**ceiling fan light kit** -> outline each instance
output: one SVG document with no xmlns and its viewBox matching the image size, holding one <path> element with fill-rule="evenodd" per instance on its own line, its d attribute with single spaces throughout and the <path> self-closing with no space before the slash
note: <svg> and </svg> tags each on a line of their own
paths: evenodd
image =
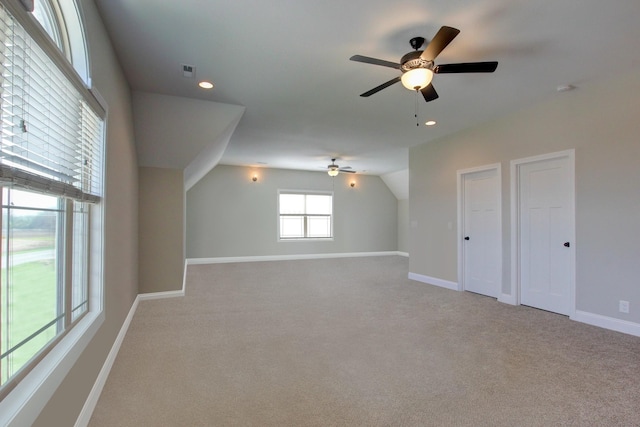
<svg viewBox="0 0 640 427">
<path fill-rule="evenodd" d="M 410 90 L 418 91 L 423 89 L 432 82 L 433 74 L 432 70 L 425 68 L 416 68 L 405 72 L 401 75 L 401 81 L 404 87 Z"/>
</svg>

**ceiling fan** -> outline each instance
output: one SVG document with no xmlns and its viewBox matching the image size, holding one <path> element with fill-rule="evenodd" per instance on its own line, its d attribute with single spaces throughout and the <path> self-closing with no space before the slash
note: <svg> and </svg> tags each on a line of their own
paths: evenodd
<svg viewBox="0 0 640 427">
<path fill-rule="evenodd" d="M 352 171 L 350 166 L 347 166 L 342 168 L 341 169 L 339 165 L 335 164 L 336 158 L 331 159 L 332 163 L 331 164 L 327 166 L 328 171 L 327 171 L 329 175 L 333 177 L 338 176 L 339 172 L 350 173 L 355 173 L 357 172 L 353 170 Z"/>
<path fill-rule="evenodd" d="M 415 51 L 405 54 L 398 63 L 383 60 L 359 55 L 352 56 L 349 60 L 383 66 L 400 70 L 402 74 L 360 95 L 366 98 L 400 81 L 407 89 L 421 92 L 426 102 L 436 100 L 439 96 L 431 83 L 434 74 L 477 73 L 491 73 L 497 69 L 498 61 L 484 62 L 459 63 L 435 65 L 434 60 L 455 37 L 459 34 L 460 30 L 443 25 L 431 41 L 427 45 L 424 50 L 419 50 L 425 42 L 425 38 L 419 37 L 411 38 L 410 43 Z"/>
</svg>

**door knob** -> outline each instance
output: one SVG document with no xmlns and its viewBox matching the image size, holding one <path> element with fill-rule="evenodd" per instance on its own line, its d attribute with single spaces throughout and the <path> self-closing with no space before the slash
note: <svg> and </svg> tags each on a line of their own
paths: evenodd
<svg viewBox="0 0 640 427">
<path fill-rule="evenodd" d="M 470 238 L 469 236 L 465 236 L 467 237 L 463 237 L 465 238 L 463 239 L 467 241 L 471 239 Z"/>
<path fill-rule="evenodd" d="M 565 242 L 563 246 L 566 247 L 570 247 L 570 242 Z"/>
</svg>

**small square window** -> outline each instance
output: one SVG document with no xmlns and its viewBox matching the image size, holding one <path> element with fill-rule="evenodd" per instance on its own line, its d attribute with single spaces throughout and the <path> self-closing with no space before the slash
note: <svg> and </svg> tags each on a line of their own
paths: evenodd
<svg viewBox="0 0 640 427">
<path fill-rule="evenodd" d="M 332 231 L 333 194 L 329 193 L 305 193 L 287 192 L 281 191 L 278 195 L 279 225 L 279 240 L 328 239 L 333 238 Z"/>
</svg>

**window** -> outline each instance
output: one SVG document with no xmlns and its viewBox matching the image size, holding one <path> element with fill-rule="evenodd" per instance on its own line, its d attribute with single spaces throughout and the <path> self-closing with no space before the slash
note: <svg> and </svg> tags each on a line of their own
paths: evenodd
<svg viewBox="0 0 640 427">
<path fill-rule="evenodd" d="M 313 239 L 325 239 L 332 238 L 332 207 L 333 195 L 330 193 L 312 193 L 314 194 L 280 191 L 278 195 L 279 217 L 279 240 Z"/>
<path fill-rule="evenodd" d="M 92 218 L 98 218 L 102 193 L 102 156 L 104 140 L 104 109 L 87 88 L 79 71 L 73 68 L 68 50 L 75 36 L 66 31 L 59 2 L 51 0 L 36 0 L 34 15 L 41 29 L 24 19 L 23 13 L 7 2 L 0 3 L 0 182 L 1 227 L 0 266 L 0 398 L 4 397 L 54 345 L 78 323 L 90 308 L 90 284 L 92 261 L 89 256 L 93 243 L 100 241 L 100 236 L 91 236 Z M 43 28 L 55 46 L 52 50 L 40 34 Z M 65 0 L 66 7 L 75 2 Z"/>
</svg>

